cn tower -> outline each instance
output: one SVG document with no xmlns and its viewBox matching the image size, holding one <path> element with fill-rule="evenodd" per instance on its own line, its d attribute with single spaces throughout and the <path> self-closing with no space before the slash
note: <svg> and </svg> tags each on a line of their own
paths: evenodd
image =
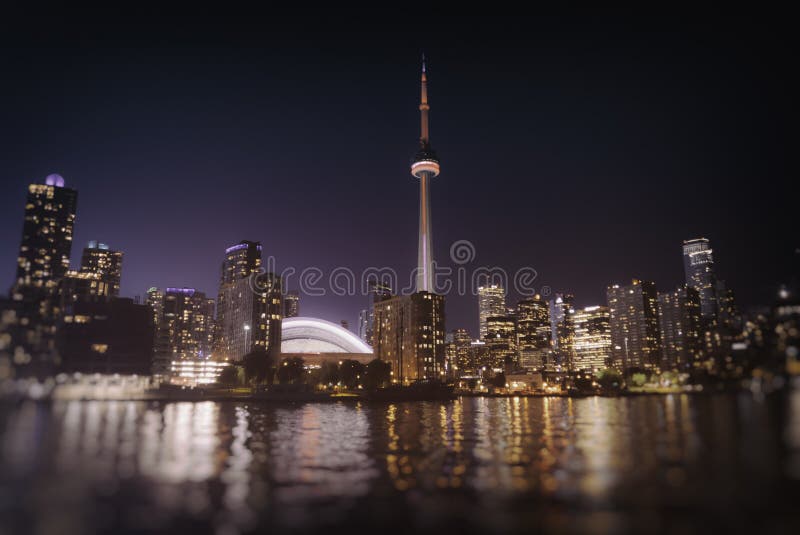
<svg viewBox="0 0 800 535">
<path fill-rule="evenodd" d="M 421 119 L 421 133 L 419 143 L 420 147 L 414 158 L 414 162 L 411 167 L 411 174 L 420 180 L 420 211 L 419 226 L 418 259 L 416 287 L 417 291 L 433 292 L 433 263 L 432 234 L 430 214 L 430 180 L 440 174 L 440 167 L 437 156 L 430 144 L 428 115 L 430 109 L 427 96 L 427 82 L 425 58 L 423 54 L 422 61 L 421 86 L 421 99 L 419 107 Z"/>
</svg>

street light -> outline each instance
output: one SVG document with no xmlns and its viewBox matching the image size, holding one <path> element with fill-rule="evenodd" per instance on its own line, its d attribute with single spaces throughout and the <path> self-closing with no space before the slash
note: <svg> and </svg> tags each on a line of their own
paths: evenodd
<svg viewBox="0 0 800 535">
<path fill-rule="evenodd" d="M 250 325 L 248 324 L 244 324 L 245 336 L 245 354 L 249 353 L 250 348 L 248 344 L 249 338 Z"/>
</svg>

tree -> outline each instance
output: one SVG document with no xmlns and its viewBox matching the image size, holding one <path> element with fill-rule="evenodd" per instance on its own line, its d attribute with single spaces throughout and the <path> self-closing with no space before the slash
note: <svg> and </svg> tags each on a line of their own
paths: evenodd
<svg viewBox="0 0 800 535">
<path fill-rule="evenodd" d="M 599 373 L 598 378 L 598 382 L 604 391 L 616 391 L 621 389 L 623 384 L 622 375 L 614 369 L 610 368 L 606 368 Z"/>
<path fill-rule="evenodd" d="M 300 357 L 290 357 L 283 360 L 277 370 L 277 378 L 281 384 L 294 384 L 302 381 L 305 374 L 305 367 L 303 359 Z"/>
<path fill-rule="evenodd" d="M 240 383 L 240 367 L 236 365 L 231 365 L 224 368 L 220 374 L 217 381 L 219 383 L 226 386 L 238 386 Z"/>
<path fill-rule="evenodd" d="M 322 369 L 318 367 L 314 368 L 312 367 L 307 370 L 303 377 L 302 382 L 310 386 L 315 388 L 318 386 L 323 384 L 322 375 Z"/>
<path fill-rule="evenodd" d="M 635 373 L 631 375 L 631 384 L 636 387 L 640 387 L 644 386 L 647 382 L 647 378 L 646 374 L 642 373 Z"/>
<path fill-rule="evenodd" d="M 387 362 L 378 359 L 374 359 L 367 364 L 364 373 L 364 380 L 362 383 L 366 389 L 374 390 L 375 389 L 387 386 L 390 382 L 391 378 L 391 365 Z"/>
<path fill-rule="evenodd" d="M 274 358 L 262 349 L 255 349 L 243 357 L 243 364 L 246 381 L 251 384 L 259 384 L 263 383 L 272 384 L 275 372 L 274 365 Z"/>
<path fill-rule="evenodd" d="M 679 384 L 679 376 L 677 372 L 671 370 L 667 370 L 660 375 L 659 384 L 663 386 L 667 387 Z"/>
<path fill-rule="evenodd" d="M 359 384 L 364 373 L 364 365 L 355 360 L 344 360 L 339 367 L 340 382 L 347 388 L 356 388 Z"/>
<path fill-rule="evenodd" d="M 327 387 L 337 385 L 340 379 L 338 362 L 325 361 L 322 365 L 320 371 L 320 382 Z"/>
</svg>

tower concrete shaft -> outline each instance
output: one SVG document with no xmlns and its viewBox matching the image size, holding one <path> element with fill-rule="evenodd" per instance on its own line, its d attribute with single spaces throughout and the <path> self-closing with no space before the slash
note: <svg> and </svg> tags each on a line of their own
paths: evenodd
<svg viewBox="0 0 800 535">
<path fill-rule="evenodd" d="M 416 284 L 417 291 L 434 292 L 433 278 L 433 264 L 432 231 L 430 212 L 430 180 L 439 174 L 440 169 L 438 159 L 430 144 L 429 133 L 429 121 L 428 117 L 430 108 L 428 103 L 426 65 L 423 57 L 421 80 L 421 98 L 419 107 L 421 123 L 420 148 L 411 167 L 412 175 L 420 179 L 420 208 L 417 276 Z"/>
<path fill-rule="evenodd" d="M 430 176 L 428 172 L 423 172 L 420 177 L 420 204 L 419 227 L 418 252 L 417 291 L 433 292 L 433 266 L 432 233 L 430 217 L 430 209 L 429 190 Z"/>
</svg>

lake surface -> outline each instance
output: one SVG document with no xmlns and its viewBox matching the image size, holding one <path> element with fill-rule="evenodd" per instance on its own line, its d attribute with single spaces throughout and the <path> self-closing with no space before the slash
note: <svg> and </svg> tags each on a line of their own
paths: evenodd
<svg viewBox="0 0 800 535">
<path fill-rule="evenodd" d="M 800 392 L 758 400 L 749 394 L 645 396 L 621 398 L 463 398 L 452 402 L 271 404 L 228 402 L 92 402 L 34 403 L 0 406 L 0 534 L 142 533 L 146 532 L 201 533 L 296 532 L 328 530 L 435 533 L 596 532 L 794 531 L 800 524 Z"/>
</svg>

